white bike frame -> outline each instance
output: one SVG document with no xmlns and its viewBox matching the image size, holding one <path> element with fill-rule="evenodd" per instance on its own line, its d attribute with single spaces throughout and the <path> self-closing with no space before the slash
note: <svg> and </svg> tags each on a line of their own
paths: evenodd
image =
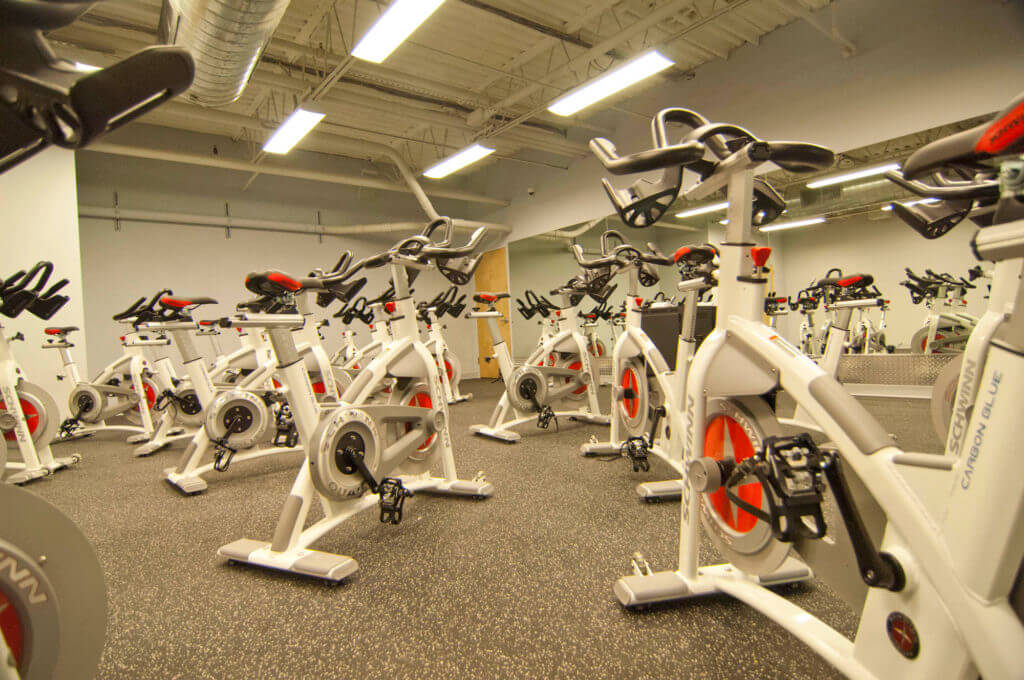
<svg viewBox="0 0 1024 680">
<path fill-rule="evenodd" d="M 26 382 L 22 371 L 11 350 L 9 341 L 0 325 L 0 388 L 7 414 L 14 419 L 13 431 L 22 460 L 18 462 L 7 460 L 6 465 L 7 476 L 5 481 L 16 484 L 23 484 L 43 477 L 80 461 L 78 453 L 68 457 L 54 457 L 46 431 L 55 432 L 60 417 L 56 402 L 45 392 L 36 396 L 41 398 L 44 413 L 35 416 L 49 419 L 38 442 L 34 441 L 19 396 L 19 387 Z"/>
<path fill-rule="evenodd" d="M 802 406 L 837 450 L 839 461 L 860 479 L 889 522 L 880 548 L 898 559 L 908 582 L 901 592 L 869 588 L 855 641 L 851 641 L 817 618 L 763 586 L 768 583 L 810 576 L 810 570 L 791 556 L 775 574 L 753 577 L 730 565 L 700 566 L 698 556 L 702 496 L 687 484 L 681 510 L 679 566 L 677 571 L 627 577 L 617 582 L 616 591 L 624 605 L 717 593 L 729 594 L 749 604 L 795 635 L 838 669 L 852 678 L 1006 678 L 1018 676 L 1024 666 L 1024 627 L 1008 600 L 1024 556 L 1024 476 L 1010 473 L 1018 468 L 1019 411 L 1024 395 L 1024 321 L 1017 312 L 1024 292 L 1024 220 L 987 228 L 977 235 L 974 248 L 986 259 L 997 260 L 989 309 L 970 339 L 960 379 L 956 409 L 944 456 L 906 453 L 897 448 L 873 418 L 824 370 L 759 320 L 764 283 L 757 283 L 750 250 L 753 165 L 742 151 L 719 163 L 732 173 L 708 178 L 687 192 L 687 199 L 705 198 L 727 183 L 729 196 L 727 240 L 723 243 L 717 326 L 695 355 L 686 386 L 686 460 L 702 459 L 708 398 L 763 394 L 779 384 Z M 913 621 L 923 641 L 918 658 L 909 659 L 896 652 L 886 630 L 890 612 L 900 612 Z M 652 596 L 653 583 L 659 584 L 660 596 Z"/>
<path fill-rule="evenodd" d="M 106 385 L 111 379 L 119 379 L 126 374 L 130 377 L 132 391 L 139 396 L 137 407 L 140 425 L 100 422 L 90 423 L 80 423 L 73 433 L 74 437 L 105 432 L 125 432 L 129 434 L 128 443 L 140 445 L 132 452 L 137 456 L 149 455 L 175 442 L 190 438 L 195 430 L 179 426 L 171 409 L 165 409 L 157 418 L 149 403 L 147 384 L 153 391 L 156 399 L 166 391 L 174 392 L 176 376 L 170 359 L 164 356 L 152 361 L 145 355 L 148 348 L 167 347 L 171 344 L 167 337 L 159 333 L 151 338 L 141 336 L 137 327 L 133 327 L 120 339 L 124 354 L 107 365 L 92 381 L 83 381 L 69 349 L 69 343 L 44 344 L 43 349 L 57 349 L 65 378 L 74 386 L 85 383 L 100 386 Z"/>
<path fill-rule="evenodd" d="M 465 394 L 461 392 L 461 366 L 458 359 L 450 350 L 442 331 L 446 326 L 437 320 L 435 307 L 428 307 L 423 310 L 426 329 L 426 339 L 424 343 L 436 360 L 439 368 L 441 380 L 447 403 L 452 404 L 464 402 L 472 398 L 472 394 Z M 448 375 L 448 366 L 452 366 L 452 376 Z"/>
<path fill-rule="evenodd" d="M 164 469 L 165 480 L 186 495 L 194 495 L 206 490 L 209 482 L 203 476 L 215 469 L 215 461 L 208 459 L 214 445 L 204 425 L 195 433 L 175 467 Z M 305 371 L 311 359 L 318 367 L 327 398 L 337 397 L 337 385 L 326 354 L 321 344 L 307 294 L 302 294 L 295 297 L 299 323 L 295 332 L 295 342 L 300 368 Z M 144 325 L 143 327 L 161 328 L 170 333 L 204 409 L 214 401 L 217 390 L 194 344 L 192 334 L 199 328 L 195 322 L 170 322 Z M 257 369 L 228 389 L 266 391 L 277 371 L 277 361 L 272 350 Z M 294 453 L 302 450 L 301 444 L 294 446 L 260 446 L 233 454 L 231 459 L 231 465 L 272 455 Z M 239 326 L 243 331 L 243 337 L 247 335 L 253 337 L 254 349 L 262 355 L 264 341 L 255 339 L 265 337 L 258 327 Z"/>
<path fill-rule="evenodd" d="M 402 265 L 392 263 L 390 267 L 396 293 L 390 324 L 394 337 L 346 389 L 339 404 L 330 404 L 333 413 L 364 404 L 380 392 L 381 385 L 395 376 L 419 378 L 427 382 L 432 406 L 438 409 L 436 441 L 433 445 L 441 449 L 433 454 L 441 464 L 442 477 L 432 476 L 430 472 L 401 477 L 407 489 L 433 494 L 482 497 L 492 494 L 493 486 L 480 476 L 473 480 L 460 480 L 457 475 L 449 428 L 449 413 L 435 360 L 420 339 L 415 302 L 409 291 L 407 274 Z M 320 494 L 313 484 L 308 455 L 302 463 L 270 543 L 241 538 L 218 549 L 218 555 L 239 562 L 336 581 L 344 580 L 359 568 L 353 557 L 308 549 L 310 545 L 351 517 L 378 504 L 379 495 L 370 493 L 345 500 L 333 500 Z M 292 408 L 302 445 L 309 447 L 328 407 L 317 406 L 308 378 L 296 353 L 289 329 L 303 322 L 295 315 L 243 315 L 235 324 L 267 329 L 279 363 L 278 371 Z M 317 500 L 325 516 L 305 528 L 308 513 Z"/>
<path fill-rule="evenodd" d="M 650 443 L 650 452 L 662 459 L 680 475 L 680 479 L 641 483 L 636 488 L 638 494 L 646 500 L 678 499 L 682 492 L 682 406 L 687 373 L 695 346 L 694 332 L 699 293 L 708 287 L 703 277 L 680 282 L 676 286 L 683 295 L 683 317 L 677 341 L 675 366 L 671 369 L 652 340 L 642 329 L 643 302 L 637 262 L 628 271 L 627 306 L 625 324 L 614 345 L 612 354 L 613 374 L 609 440 L 605 442 L 591 441 L 580 446 L 581 455 L 601 456 L 618 453 L 628 436 L 648 436 L 650 415 L 640 414 L 639 422 L 631 432 L 626 420 L 632 416 L 623 401 L 627 369 L 650 372 L 663 399 L 664 415 Z M 636 375 L 631 380 L 647 385 L 648 377 Z M 652 308 L 675 306 L 670 303 L 653 303 Z M 648 393 L 641 401 L 649 404 L 649 388 Z"/>
<path fill-rule="evenodd" d="M 593 424 L 609 424 L 609 416 L 601 414 L 597 391 L 600 381 L 594 362 L 594 358 L 587 349 L 587 340 L 581 331 L 578 310 L 572 305 L 568 294 L 562 294 L 562 307 L 554 312 L 558 327 L 558 332 L 539 343 L 524 362 L 523 366 L 549 366 L 549 356 L 565 353 L 577 357 L 581 365 L 579 370 L 585 377 L 584 403 L 580 408 L 554 411 L 555 417 L 572 419 Z M 500 313 L 474 312 L 469 317 L 486 319 L 494 351 L 506 389 L 493 410 L 487 425 L 478 424 L 469 427 L 473 433 L 511 443 L 517 443 L 522 435 L 511 428 L 537 420 L 537 414 L 518 410 L 510 401 L 507 390 L 512 374 L 516 369 L 507 345 L 502 337 L 498 324 Z"/>
</svg>

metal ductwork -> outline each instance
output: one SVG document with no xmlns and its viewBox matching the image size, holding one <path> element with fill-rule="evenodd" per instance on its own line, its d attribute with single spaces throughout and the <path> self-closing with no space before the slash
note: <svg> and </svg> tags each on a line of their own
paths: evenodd
<svg viewBox="0 0 1024 680">
<path fill-rule="evenodd" d="M 195 78 L 192 86 L 184 96 L 189 100 L 204 106 L 225 106 L 237 100 L 244 90 L 259 60 L 261 54 L 277 27 L 291 0 L 163 0 L 158 33 L 161 42 L 180 46 L 189 50 L 195 60 Z"/>
</svg>

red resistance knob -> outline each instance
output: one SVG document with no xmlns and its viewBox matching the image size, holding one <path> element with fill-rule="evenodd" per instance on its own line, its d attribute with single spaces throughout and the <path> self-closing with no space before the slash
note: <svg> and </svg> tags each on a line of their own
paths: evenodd
<svg viewBox="0 0 1024 680">
<path fill-rule="evenodd" d="M 755 266 L 759 268 L 764 267 L 770 257 L 771 251 L 771 247 L 751 247 L 751 255 L 754 262 Z"/>
<path fill-rule="evenodd" d="M 396 303 L 392 302 L 386 302 L 384 306 L 386 311 L 390 314 L 394 313 L 396 309 Z"/>
</svg>

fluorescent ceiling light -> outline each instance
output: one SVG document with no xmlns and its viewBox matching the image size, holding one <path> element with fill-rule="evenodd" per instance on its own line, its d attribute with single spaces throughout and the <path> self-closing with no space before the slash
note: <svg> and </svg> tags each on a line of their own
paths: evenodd
<svg viewBox="0 0 1024 680">
<path fill-rule="evenodd" d="M 728 219 L 723 219 L 718 222 L 721 225 L 728 225 L 729 221 Z"/>
<path fill-rule="evenodd" d="M 806 186 L 812 189 L 838 184 L 867 177 L 883 174 L 891 170 L 899 169 L 899 164 L 893 163 L 886 165 L 863 169 L 849 173 L 824 178 L 810 182 Z"/>
<path fill-rule="evenodd" d="M 421 24 L 441 5 L 444 0 L 395 0 L 363 36 L 352 51 L 352 55 L 360 59 L 380 64 Z"/>
<path fill-rule="evenodd" d="M 816 217 L 807 219 L 781 223 L 772 224 L 758 229 L 762 232 L 768 232 L 789 229 L 823 223 L 826 221 L 826 217 Z"/>
<path fill-rule="evenodd" d="M 324 114 L 305 110 L 301 108 L 297 108 L 278 128 L 262 147 L 267 153 L 282 154 L 287 153 L 324 118 Z"/>
<path fill-rule="evenodd" d="M 934 203 L 939 202 L 939 199 L 931 198 L 927 198 L 923 199 L 915 200 L 907 202 L 899 202 L 905 206 L 913 206 L 921 204 L 930 204 Z M 892 204 L 887 204 L 880 209 L 886 211 L 892 211 L 893 209 Z"/>
<path fill-rule="evenodd" d="M 92 72 L 97 71 L 102 69 L 100 67 L 85 63 L 75 61 L 73 64 L 74 69 L 81 72 Z"/>
<path fill-rule="evenodd" d="M 424 176 L 435 179 L 442 178 L 459 170 L 493 153 L 495 149 L 486 147 L 479 144 L 474 144 L 441 161 L 424 172 Z"/>
<path fill-rule="evenodd" d="M 555 101 L 547 109 L 553 113 L 563 116 L 569 116 L 589 106 L 669 67 L 675 63 L 655 51 L 651 51 L 605 73 L 596 79 L 574 90 Z"/>
<path fill-rule="evenodd" d="M 728 202 L 720 202 L 678 213 L 674 216 L 678 218 L 686 218 L 723 210 L 727 208 L 729 204 Z"/>
</svg>

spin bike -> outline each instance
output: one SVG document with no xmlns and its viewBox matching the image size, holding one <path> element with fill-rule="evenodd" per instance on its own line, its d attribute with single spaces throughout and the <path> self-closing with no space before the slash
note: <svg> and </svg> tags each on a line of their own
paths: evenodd
<svg viewBox="0 0 1024 680">
<path fill-rule="evenodd" d="M 682 475 L 682 398 L 689 363 L 697 343 L 695 333 L 698 310 L 697 302 L 701 292 L 714 284 L 716 250 L 711 246 L 681 247 L 670 257 L 661 254 L 649 243 L 646 253 L 630 245 L 619 232 L 610 230 L 602 236 L 602 258 L 587 261 L 578 245 L 574 251 L 580 266 L 591 268 L 611 265 L 614 272 L 628 274 L 626 323 L 613 348 L 612 357 L 614 371 L 610 436 L 607 442 L 592 441 L 581 446 L 581 454 L 588 457 L 623 457 L 629 459 L 634 472 L 649 471 L 651 454 L 656 455 Z M 675 306 L 668 303 L 650 303 L 641 298 L 641 287 L 652 287 L 660 281 L 655 267 L 668 266 L 679 264 L 682 281 L 676 286 L 683 295 L 681 324 L 677 342 L 675 363 L 672 368 L 642 326 L 642 315 L 650 308 Z M 644 500 L 678 499 L 682 491 L 681 481 L 671 480 L 639 484 L 637 491 Z M 620 244 L 613 247 L 610 242 L 613 238 Z"/>
<path fill-rule="evenodd" d="M 765 223 L 749 211 L 754 168 L 767 161 L 792 171 L 822 170 L 832 165 L 832 152 L 809 144 L 763 141 L 735 125 L 712 124 L 692 111 L 666 109 L 656 118 L 656 149 L 643 155 L 660 159 L 668 122 L 682 122 L 690 131 L 681 144 L 695 144 L 701 158 L 672 164 L 697 170 L 700 179 L 685 196 L 702 199 L 727 186 L 729 223 L 722 256 L 718 325 L 695 355 L 687 381 L 685 419 L 686 488 L 681 511 L 679 568 L 655 573 L 642 557 L 634 558 L 634 574 L 619 580 L 614 591 L 624 606 L 635 606 L 716 593 L 732 595 L 775 621 L 848 676 L 856 678 L 1012 678 L 1024 667 L 1024 629 L 1019 594 L 1024 545 L 1020 538 L 1024 477 L 1013 473 L 1020 461 L 1014 446 L 1024 388 L 1024 332 L 1017 306 L 1024 291 L 1024 158 L 1004 157 L 998 174 L 985 162 L 996 156 L 1024 152 L 1024 128 L 1016 124 L 1024 99 L 1021 95 L 992 122 L 924 146 L 888 177 L 910 192 L 941 202 L 918 206 L 894 204 L 894 213 L 927 238 L 938 238 L 969 216 L 982 227 L 972 242 L 977 258 L 996 262 L 989 308 L 969 341 L 944 455 L 906 453 L 895 447 L 883 428 L 832 377 L 760 321 L 765 251 L 751 247 L 752 222 Z M 854 641 L 766 587 L 811 577 L 815 573 L 862 613 Z M 806 433 L 782 437 L 761 395 L 780 385 L 804 407 L 830 443 L 818 446 Z M 728 564 L 700 566 L 698 556 L 701 527 Z M 821 507 L 829 495 L 839 512 L 829 528 Z"/>
<path fill-rule="evenodd" d="M 778 317 L 788 315 L 790 311 L 789 306 L 789 297 L 779 297 L 775 291 L 771 291 L 765 298 L 764 303 L 764 315 L 769 318 L 769 325 L 774 328 Z"/>
<path fill-rule="evenodd" d="M 856 318 L 850 330 L 850 337 L 847 343 L 846 348 L 848 353 L 865 355 L 882 353 L 893 354 L 896 348 L 886 342 L 886 335 L 887 323 L 886 318 L 890 301 L 886 299 L 876 285 L 872 285 L 869 289 L 862 290 L 859 297 L 872 302 L 856 309 Z M 869 312 L 873 309 L 877 309 L 879 313 L 878 325 L 874 325 Z"/>
<path fill-rule="evenodd" d="M 538 323 L 540 327 L 540 332 L 538 343 L 542 343 L 555 335 L 558 330 L 558 317 L 553 314 L 559 308 L 545 296 L 538 295 L 534 291 L 527 289 L 524 293 L 525 300 L 519 298 L 515 300 L 518 310 L 525 320 L 530 320 L 535 316 L 539 316 Z"/>
<path fill-rule="evenodd" d="M 481 256 L 474 254 L 487 230 L 479 227 L 464 246 L 452 245 L 452 220 L 440 218 L 429 223 L 421 234 L 403 239 L 388 250 L 359 261 L 333 273 L 300 279 L 275 271 L 247 275 L 246 287 L 255 293 L 285 299 L 304 290 L 327 291 L 344 299 L 351 294 L 348 287 L 365 282 L 355 277 L 364 269 L 388 267 L 395 293 L 390 321 L 394 338 L 357 375 L 337 402 L 317 405 L 290 331 L 303 323 L 296 314 L 241 314 L 221 322 L 226 326 L 263 328 L 269 335 L 306 454 L 270 542 L 242 539 L 222 546 L 217 553 L 228 560 L 335 581 L 345 579 L 359 568 L 352 557 L 309 549 L 310 545 L 358 512 L 377 506 L 382 523 L 400 523 L 405 500 L 415 492 L 482 498 L 490 495 L 494 487 L 480 475 L 471 481 L 457 478 L 451 441 L 448 409 L 435 360 L 420 338 L 415 303 L 408 288 L 420 270 L 436 267 L 451 283 L 462 286 L 469 282 Z M 388 403 L 367 401 L 381 393 L 384 381 L 393 384 Z M 315 503 L 323 509 L 323 517 L 305 528 L 308 513 Z M 431 466 L 441 464 L 442 477 L 431 476 Z"/>
<path fill-rule="evenodd" d="M 203 476 L 212 471 L 225 472 L 232 463 L 302 451 L 299 436 L 287 390 L 275 388 L 272 380 L 278 369 L 276 361 L 262 363 L 254 370 L 230 385 L 218 386 L 214 382 L 194 344 L 194 333 L 199 327 L 192 314 L 202 305 L 216 302 L 207 297 L 173 297 L 159 301 L 165 311 L 161 321 L 145 324 L 145 328 L 170 335 L 202 403 L 207 405 L 203 412 L 203 422 L 175 466 L 164 470 L 165 481 L 185 495 L 194 495 L 206 490 L 209 484 Z M 266 295 L 239 306 L 252 313 L 294 315 L 302 320 L 294 339 L 296 353 L 304 370 L 309 370 L 309 363 L 319 367 L 318 380 L 322 388 L 311 387 L 318 400 L 330 401 L 337 398 L 337 386 L 312 315 L 309 291 L 294 291 L 286 303 Z M 263 337 L 258 327 L 237 326 L 247 335 Z M 330 304 L 335 297 L 320 296 L 321 307 Z M 350 256 L 347 252 L 338 264 L 339 268 L 349 261 Z M 353 295 L 359 288 L 346 290 L 346 295 Z"/>
<path fill-rule="evenodd" d="M 11 341 L 25 339 L 20 332 L 9 338 L 0 325 L 0 428 L 3 432 L 3 453 L 0 457 L 1 469 L 10 472 L 6 481 L 15 484 L 24 484 L 81 461 L 78 453 L 68 457 L 54 457 L 49 444 L 58 430 L 59 411 L 56 403 L 45 389 L 26 380 L 11 350 Z M 69 283 L 64 278 L 46 289 L 54 264 L 41 260 L 29 271 L 20 270 L 0 283 L 0 314 L 8 318 L 16 318 L 26 310 L 41 319 L 48 321 L 70 298 L 57 292 Z M 7 441 L 16 441 L 21 457 L 20 463 L 7 461 L 6 446 Z"/>
<path fill-rule="evenodd" d="M 587 339 L 587 350 L 594 357 L 600 359 L 608 353 L 604 341 L 600 338 L 598 333 L 599 321 L 609 321 L 614 313 L 606 299 L 603 303 L 597 304 L 582 316 L 585 320 L 580 324 Z"/>
<path fill-rule="evenodd" d="M 427 338 L 425 344 L 435 358 L 441 371 L 442 386 L 449 404 L 461 403 L 472 398 L 472 394 L 461 393 L 462 370 L 461 361 L 449 348 L 442 332 L 447 327 L 440 323 L 440 319 L 445 315 L 458 319 L 465 310 L 465 295 L 458 297 L 458 287 L 453 285 L 430 301 L 417 305 L 420 320 L 425 324 Z"/>
<path fill-rule="evenodd" d="M 810 357 L 819 356 L 823 353 L 825 336 L 815 323 L 814 315 L 821 306 L 821 292 L 813 286 L 798 291 L 795 301 L 790 297 L 787 303 L 792 311 L 798 311 L 801 315 L 801 325 L 799 331 L 799 346 L 802 352 Z"/>
<path fill-rule="evenodd" d="M 474 296 L 475 302 L 486 307 L 469 314 L 469 318 L 485 318 L 505 388 L 486 425 L 478 424 L 470 426 L 472 433 L 508 443 L 517 443 L 522 436 L 512 428 L 532 421 L 541 429 L 546 429 L 560 417 L 581 422 L 604 425 L 609 423 L 608 416 L 601 414 L 597 393 L 600 381 L 593 357 L 587 348 L 587 340 L 582 331 L 577 307 L 586 294 L 599 303 L 606 301 L 614 287 L 607 285 L 612 273 L 609 267 L 584 269 L 564 286 L 550 292 L 561 297 L 562 305 L 552 310 L 558 325 L 557 332 L 541 341 L 521 366 L 515 367 L 499 327 L 500 314 L 494 304 L 508 295 L 480 294 Z"/>
<path fill-rule="evenodd" d="M 394 299 L 394 289 L 390 287 L 374 299 L 360 297 L 341 308 L 334 316 L 341 319 L 346 326 L 351 324 L 354 319 L 358 319 L 368 326 L 370 333 L 370 341 L 361 347 L 355 347 L 353 334 L 330 360 L 336 368 L 336 374 L 340 371 L 347 372 L 350 377 L 363 366 L 367 365 L 392 339 L 389 323 L 385 313 L 385 305 Z"/>
<path fill-rule="evenodd" d="M 69 417 L 60 424 L 57 442 L 65 442 L 103 432 L 129 432 L 128 443 L 141 444 L 134 451 L 135 456 L 147 456 L 175 442 L 190 438 L 199 419 L 201 407 L 193 392 L 178 379 L 169 358 L 165 356 L 152 361 L 146 356 L 146 349 L 168 347 L 171 341 L 163 334 L 142 334 L 138 326 L 158 315 L 156 304 L 160 298 L 171 293 L 167 288 L 158 292 L 149 299 L 139 298 L 128 309 L 113 316 L 114 320 L 130 325 L 130 330 L 120 337 L 124 354 L 108 365 L 92 381 L 84 382 L 70 353 L 70 334 L 79 329 L 72 327 L 55 327 L 44 329 L 48 336 L 42 348 L 59 351 L 63 373 L 57 379 L 67 380 L 73 384 L 68 400 Z M 120 416 L 129 422 L 123 424 L 106 422 Z"/>
<path fill-rule="evenodd" d="M 955 278 L 948 274 L 940 274 L 928 269 L 924 278 L 906 267 L 907 280 L 901 283 L 909 291 L 913 304 L 925 303 L 928 313 L 925 323 L 912 337 L 910 345 L 912 352 L 935 353 L 962 353 L 978 319 L 959 310 L 966 306 L 965 293 L 977 286 L 962 278 Z"/>
</svg>

